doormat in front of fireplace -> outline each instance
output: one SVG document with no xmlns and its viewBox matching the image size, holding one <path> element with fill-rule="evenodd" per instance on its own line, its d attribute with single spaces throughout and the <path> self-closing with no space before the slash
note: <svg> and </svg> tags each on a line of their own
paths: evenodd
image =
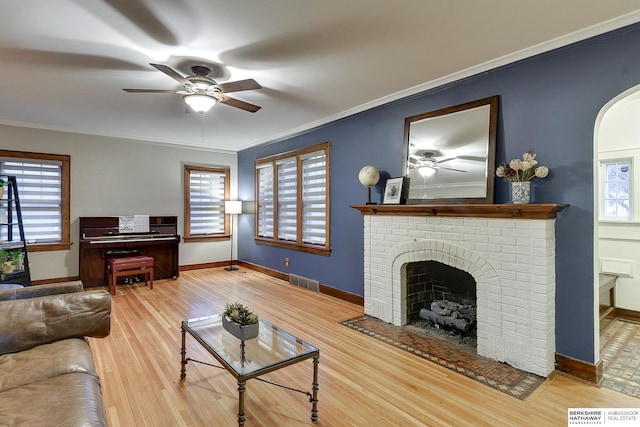
<svg viewBox="0 0 640 427">
<path fill-rule="evenodd" d="M 480 382 L 495 389 L 522 400 L 531 394 L 538 386 L 544 382 L 545 378 L 519 370 L 508 365 L 478 355 L 466 350 L 439 341 L 417 332 L 413 332 L 407 328 L 392 325 L 370 316 L 365 315 L 360 317 L 340 322 L 345 326 L 411 353 Z"/>
</svg>

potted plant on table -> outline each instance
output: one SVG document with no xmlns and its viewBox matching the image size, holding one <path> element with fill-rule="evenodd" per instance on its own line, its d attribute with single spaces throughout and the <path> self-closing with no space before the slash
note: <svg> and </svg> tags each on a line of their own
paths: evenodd
<svg viewBox="0 0 640 427">
<path fill-rule="evenodd" d="M 5 280 L 7 274 L 13 273 L 17 269 L 21 269 L 20 266 L 21 263 L 24 259 L 24 253 L 20 250 L 8 250 L 0 249 L 0 280 Z"/>
<path fill-rule="evenodd" d="M 240 303 L 236 302 L 234 303 L 226 303 L 222 318 L 222 322 L 224 329 L 242 341 L 251 339 L 257 337 L 259 330 L 258 316 L 251 312 L 249 308 Z"/>
</svg>

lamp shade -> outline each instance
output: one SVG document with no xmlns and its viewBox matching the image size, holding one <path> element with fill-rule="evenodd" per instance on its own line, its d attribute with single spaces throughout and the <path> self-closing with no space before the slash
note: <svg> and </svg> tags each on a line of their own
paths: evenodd
<svg viewBox="0 0 640 427">
<path fill-rule="evenodd" d="M 205 95 L 194 94 L 184 96 L 184 101 L 196 112 L 200 113 L 204 113 L 210 110 L 216 103 L 216 99 L 212 97 Z"/>
<path fill-rule="evenodd" d="M 225 214 L 241 214 L 242 212 L 242 201 L 225 201 L 224 204 Z"/>
</svg>

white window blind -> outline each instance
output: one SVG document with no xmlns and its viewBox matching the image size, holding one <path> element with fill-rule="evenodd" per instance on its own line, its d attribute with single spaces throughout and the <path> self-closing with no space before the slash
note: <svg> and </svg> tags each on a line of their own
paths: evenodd
<svg viewBox="0 0 640 427">
<path fill-rule="evenodd" d="M 297 241 L 297 159 L 294 157 L 286 159 L 277 162 L 278 174 L 278 238 L 282 240 Z"/>
<path fill-rule="evenodd" d="M 324 255 L 330 253 L 329 177 L 329 143 L 322 143 L 306 148 L 256 160 L 255 169 L 257 210 L 256 227 L 256 242 L 263 244 L 291 248 Z"/>
<path fill-rule="evenodd" d="M 28 243 L 37 243 L 58 242 L 62 240 L 62 162 L 51 160 L 34 160 L 6 158 L 0 158 L 0 175 L 16 176 L 25 236 Z M 0 239 L 7 239 L 5 226 Z M 14 211 L 12 221 L 17 221 Z"/>
<path fill-rule="evenodd" d="M 274 216 L 275 212 L 274 205 L 274 169 L 272 163 L 262 164 L 257 166 L 258 208 L 258 216 L 257 235 L 261 237 L 274 238 Z"/>
<path fill-rule="evenodd" d="M 190 210 L 189 214 L 190 220 L 190 236 L 202 236 L 225 233 L 225 224 L 224 209 L 226 172 L 216 172 L 203 170 L 191 169 L 189 172 L 189 194 Z"/>
<path fill-rule="evenodd" d="M 302 165 L 302 239 L 304 243 L 316 244 L 324 246 L 326 242 L 327 176 L 325 151 L 322 150 L 301 156 Z"/>
</svg>

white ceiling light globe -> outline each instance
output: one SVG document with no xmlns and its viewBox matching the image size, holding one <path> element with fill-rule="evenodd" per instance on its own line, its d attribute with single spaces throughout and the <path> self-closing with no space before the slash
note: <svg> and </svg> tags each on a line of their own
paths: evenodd
<svg viewBox="0 0 640 427">
<path fill-rule="evenodd" d="M 435 174 L 437 170 L 432 167 L 428 166 L 423 166 L 418 168 L 418 172 L 419 172 L 421 176 L 426 177 L 424 178 L 429 177 Z"/>
<path fill-rule="evenodd" d="M 217 101 L 215 98 L 206 95 L 196 94 L 184 96 L 184 100 L 186 104 L 190 106 L 195 112 L 203 114 L 207 112 L 215 105 Z"/>
</svg>

